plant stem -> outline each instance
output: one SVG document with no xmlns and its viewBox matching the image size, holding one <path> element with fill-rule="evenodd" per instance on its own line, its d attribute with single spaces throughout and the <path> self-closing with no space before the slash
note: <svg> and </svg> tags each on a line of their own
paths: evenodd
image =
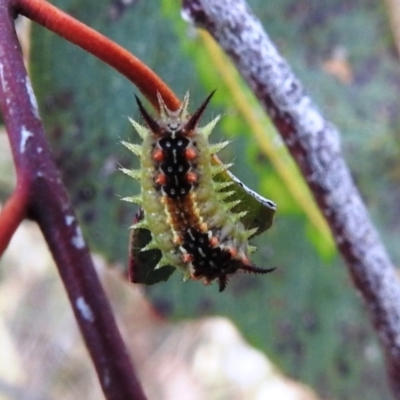
<svg viewBox="0 0 400 400">
<path fill-rule="evenodd" d="M 160 93 L 168 107 L 173 110 L 179 108 L 180 104 L 179 100 L 171 90 L 152 70 L 126 50 L 101 34 L 70 16 L 44 0 L 14 0 L 15 4 L 14 10 L 27 17 L 92 54 L 114 68 L 136 85 L 141 92 L 158 112 L 158 107 L 157 92 Z"/>
<path fill-rule="evenodd" d="M 79 227 L 73 210 L 53 159 L 38 112 L 36 101 L 25 69 L 14 29 L 11 12 L 12 3 L 5 0 L 0 0 L 0 105 L 10 142 L 20 184 L 7 204 L 6 217 L 11 215 L 12 211 L 17 211 L 16 216 L 0 219 L 0 231 L 6 230 L 11 232 L 15 225 L 22 217 L 25 205 L 27 214 L 38 223 L 48 244 L 56 263 L 88 350 L 91 356 L 105 396 L 108 400 L 145 399 L 144 395 L 119 332 L 108 301 L 101 286 L 93 265 L 91 257 Z M 28 192 L 29 200 L 25 199 Z"/>
<path fill-rule="evenodd" d="M 20 172 L 17 180 L 17 184 L 16 188 L 0 212 L 0 256 L 4 253 L 13 235 L 21 222 L 22 222 L 26 215 L 26 211 L 29 198 L 29 183 L 25 178 L 26 174 Z"/>
<path fill-rule="evenodd" d="M 393 394 L 396 399 L 400 399 L 400 285 L 397 273 L 374 227 L 341 153 L 339 133 L 335 127 L 323 117 L 266 34 L 260 22 L 250 11 L 244 0 L 183 0 L 183 15 L 191 22 L 200 27 L 207 29 L 234 62 L 240 73 L 251 88 L 273 121 L 292 155 L 299 166 L 320 208 L 328 221 L 337 245 L 347 264 L 355 286 L 363 297 L 371 321 L 377 333 L 386 357 L 386 364 Z"/>
</svg>

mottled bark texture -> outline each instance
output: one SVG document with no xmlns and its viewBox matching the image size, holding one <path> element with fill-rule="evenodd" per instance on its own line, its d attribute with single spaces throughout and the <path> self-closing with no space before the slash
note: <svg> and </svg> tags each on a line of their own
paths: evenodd
<svg viewBox="0 0 400 400">
<path fill-rule="evenodd" d="M 0 0 L 0 107 L 12 150 L 18 178 L 18 186 L 12 198 L 11 206 L 1 212 L 14 213 L 17 209 L 21 219 L 25 214 L 37 222 L 53 255 L 87 348 L 94 365 L 106 399 L 113 400 L 124 400 L 128 399 L 145 400 L 145 396 L 134 370 L 118 329 L 110 305 L 97 276 L 92 260 L 76 218 L 47 141 L 30 81 L 25 68 L 14 28 L 12 6 L 19 3 L 5 0 Z M 2 224 L 12 222 L 12 228 L 16 227 L 13 218 L 3 218 Z"/>
<path fill-rule="evenodd" d="M 398 275 L 374 227 L 341 153 L 339 131 L 323 117 L 302 86 L 265 32 L 260 22 L 251 12 L 244 0 L 183 0 L 183 17 L 198 27 L 208 30 L 232 60 L 242 76 L 251 88 L 275 124 L 288 148 L 299 166 L 318 204 L 327 219 L 338 247 L 347 264 L 355 286 L 364 299 L 367 310 L 385 353 L 390 383 L 396 399 L 400 399 L 400 287 Z"/>
</svg>

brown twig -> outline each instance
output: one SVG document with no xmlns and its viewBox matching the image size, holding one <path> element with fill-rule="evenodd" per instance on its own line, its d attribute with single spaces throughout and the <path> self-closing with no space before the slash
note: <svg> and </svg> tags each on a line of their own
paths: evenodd
<svg viewBox="0 0 400 400">
<path fill-rule="evenodd" d="M 25 213 L 38 223 L 48 244 L 57 265 L 87 347 L 93 361 L 104 393 L 107 399 L 120 400 L 132 399 L 145 400 L 144 395 L 115 322 L 109 303 L 100 284 L 89 253 L 58 171 L 55 165 L 38 112 L 36 101 L 23 62 L 13 24 L 12 7 L 16 5 L 16 1 L 0 0 L 0 105 L 11 146 L 18 177 L 18 186 L 8 203 L 1 219 L 0 231 L 7 230 L 7 238 Z"/>
<path fill-rule="evenodd" d="M 363 296 L 369 315 L 384 350 L 390 383 L 395 398 L 400 400 L 400 283 L 394 267 L 374 227 L 341 153 L 339 133 L 336 128 L 323 117 L 306 93 L 299 81 L 293 74 L 285 60 L 281 57 L 265 32 L 261 24 L 250 11 L 244 0 L 183 0 L 183 15 L 197 26 L 207 29 L 234 62 L 237 68 L 269 114 L 301 170 L 319 206 L 327 219 L 338 247 L 347 264 L 355 286 Z"/>
</svg>

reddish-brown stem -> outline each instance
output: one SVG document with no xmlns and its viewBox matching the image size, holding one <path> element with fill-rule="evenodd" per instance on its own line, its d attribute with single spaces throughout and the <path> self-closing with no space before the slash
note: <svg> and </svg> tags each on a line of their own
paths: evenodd
<svg viewBox="0 0 400 400">
<path fill-rule="evenodd" d="M 27 206 L 29 198 L 29 182 L 25 173 L 20 173 L 18 177 L 17 185 L 13 193 L 6 203 L 2 210 L 0 212 L 0 256 L 3 254 L 16 230 L 26 215 Z"/>
<path fill-rule="evenodd" d="M 114 68 L 136 85 L 141 92 L 153 106 L 158 111 L 157 91 L 160 93 L 168 107 L 173 110 L 179 108 L 180 101 L 166 84 L 148 67 L 126 50 L 109 39 L 43 0 L 15 0 L 16 5 L 15 10 L 19 13 L 27 17 L 45 27 L 69 41 L 77 45 L 100 59 Z"/>
<path fill-rule="evenodd" d="M 29 79 L 27 75 L 15 33 L 10 9 L 16 2 L 0 0 L 0 106 L 10 142 L 19 180 L 16 191 L 7 204 L 6 215 L 1 219 L 0 232 L 7 231 L 10 235 L 25 212 L 38 223 L 56 263 L 88 350 L 91 356 L 105 396 L 108 400 L 124 400 L 129 399 L 146 400 L 119 332 L 108 301 L 98 279 L 92 260 L 68 197 L 53 159 L 38 111 L 36 102 Z"/>
</svg>

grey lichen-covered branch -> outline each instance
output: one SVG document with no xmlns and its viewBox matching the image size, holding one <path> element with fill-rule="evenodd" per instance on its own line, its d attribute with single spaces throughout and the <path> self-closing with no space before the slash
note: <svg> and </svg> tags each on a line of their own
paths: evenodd
<svg viewBox="0 0 400 400">
<path fill-rule="evenodd" d="M 355 286 L 361 294 L 386 356 L 386 362 L 390 382 L 395 399 L 400 399 L 400 282 L 395 269 L 374 227 L 341 153 L 339 131 L 323 117 L 302 86 L 265 32 L 260 22 L 252 13 L 244 0 L 183 0 L 183 17 L 198 27 L 207 29 L 233 61 L 242 76 L 251 88 L 273 121 L 302 172 L 318 204 L 329 223 L 337 245 L 346 262 Z"/>
</svg>

